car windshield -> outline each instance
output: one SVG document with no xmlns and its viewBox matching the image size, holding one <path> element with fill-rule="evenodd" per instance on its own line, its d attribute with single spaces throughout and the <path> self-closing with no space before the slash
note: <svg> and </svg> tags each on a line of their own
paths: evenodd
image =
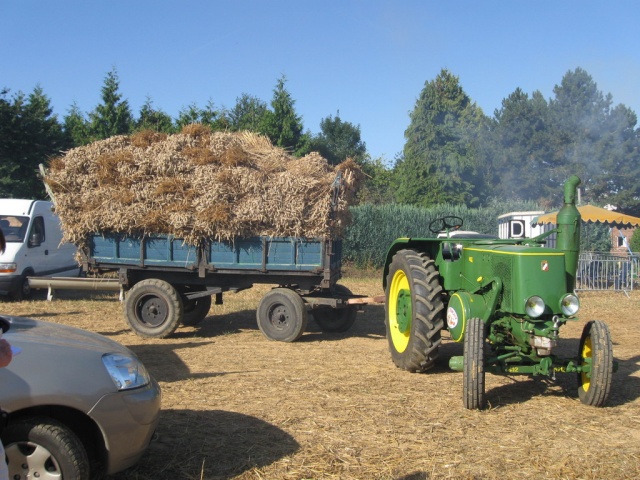
<svg viewBox="0 0 640 480">
<path fill-rule="evenodd" d="M 4 235 L 6 242 L 23 242 L 27 231 L 29 217 L 23 216 L 0 215 L 0 226 Z"/>
</svg>

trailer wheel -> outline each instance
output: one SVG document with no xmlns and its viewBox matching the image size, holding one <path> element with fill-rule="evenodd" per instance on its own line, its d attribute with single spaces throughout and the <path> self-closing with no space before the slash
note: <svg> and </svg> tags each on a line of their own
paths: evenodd
<svg viewBox="0 0 640 480">
<path fill-rule="evenodd" d="M 134 332 L 138 335 L 145 338 L 164 338 L 172 334 L 178 326 L 183 316 L 183 305 L 180 296 L 174 287 L 167 282 L 159 279 L 146 279 L 135 284 L 133 288 L 127 292 L 124 303 L 125 319 Z"/>
<path fill-rule="evenodd" d="M 583 372 L 578 374 L 578 392 L 580 400 L 583 404 L 600 407 L 606 403 L 611 388 L 613 369 L 613 358 L 612 343 L 608 327 L 603 321 L 589 321 L 584 327 L 580 342 L 579 350 L 580 366 L 590 365 L 590 372 Z"/>
<path fill-rule="evenodd" d="M 212 297 L 208 295 L 206 296 L 200 297 L 193 299 L 188 299 L 185 295 L 183 298 L 183 315 L 182 324 L 189 326 L 194 326 L 198 324 L 206 318 L 211 307 L 212 301 Z"/>
<path fill-rule="evenodd" d="M 320 306 L 311 310 L 312 316 L 322 331 L 327 332 L 346 332 L 352 327 L 356 319 L 357 313 L 357 309 L 352 306 L 341 308 L 335 308 L 327 306 Z M 336 285 L 334 291 L 335 295 L 341 297 L 348 297 L 353 294 L 348 288 L 342 285 Z"/>
<path fill-rule="evenodd" d="M 300 296 L 295 292 L 287 288 L 276 288 L 265 294 L 258 305 L 257 314 L 257 321 L 259 328 L 265 337 L 271 340 L 287 342 L 292 342 L 298 339 L 302 335 L 306 328 L 307 320 L 307 314 L 304 302 Z"/>
<path fill-rule="evenodd" d="M 480 318 L 475 317 L 468 320 L 464 341 L 464 358 L 463 399 L 464 407 L 468 409 L 482 409 L 485 405 L 485 368 L 484 359 L 485 345 L 484 324 Z"/>
<path fill-rule="evenodd" d="M 390 265 L 387 279 L 385 315 L 386 334 L 392 358 L 395 364 L 402 369 L 413 372 L 422 372 L 432 367 L 438 355 L 438 350 L 441 340 L 441 331 L 444 325 L 444 306 L 441 297 L 442 288 L 439 281 L 439 275 L 434 262 L 426 254 L 406 249 L 395 254 Z"/>
</svg>

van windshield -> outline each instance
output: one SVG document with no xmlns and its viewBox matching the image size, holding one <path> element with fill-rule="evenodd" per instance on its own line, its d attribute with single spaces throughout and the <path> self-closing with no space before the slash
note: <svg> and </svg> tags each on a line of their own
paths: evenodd
<svg viewBox="0 0 640 480">
<path fill-rule="evenodd" d="M 6 242 L 23 242 L 26 234 L 29 221 L 29 217 L 23 216 L 0 215 L 0 226 L 4 235 Z"/>
</svg>

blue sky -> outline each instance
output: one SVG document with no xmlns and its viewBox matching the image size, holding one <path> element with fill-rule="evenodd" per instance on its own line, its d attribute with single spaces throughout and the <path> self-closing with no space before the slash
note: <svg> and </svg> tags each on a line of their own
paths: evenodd
<svg viewBox="0 0 640 480">
<path fill-rule="evenodd" d="M 392 162 L 396 154 L 402 151 L 409 114 L 426 82 L 433 80 L 443 67 L 459 77 L 465 92 L 490 116 L 501 104 L 502 100 L 519 87 L 529 94 L 538 89 L 549 99 L 567 71 L 580 67 L 588 71 L 603 93 L 612 93 L 614 104 L 622 103 L 640 114 L 640 5 L 636 1 L 512 0 L 497 1 L 415 0 L 225 0 L 100 0 L 0 0 L 0 86 L 27 93 L 40 84 L 61 119 L 74 101 L 84 113 L 92 110 L 100 101 L 100 89 L 108 72 L 115 66 L 120 79 L 120 89 L 136 115 L 148 96 L 158 108 L 173 116 L 192 102 L 203 108 L 210 99 L 218 106 L 232 107 L 243 92 L 269 102 L 278 78 L 283 74 L 305 128 L 317 134 L 320 120 L 339 111 L 341 119 L 360 126 L 362 137 L 371 155 Z"/>
</svg>

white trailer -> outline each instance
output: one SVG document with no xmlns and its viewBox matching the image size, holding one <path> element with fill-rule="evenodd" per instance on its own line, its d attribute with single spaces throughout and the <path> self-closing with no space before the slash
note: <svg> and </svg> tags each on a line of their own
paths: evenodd
<svg viewBox="0 0 640 480">
<path fill-rule="evenodd" d="M 532 222 L 539 216 L 544 214 L 544 211 L 526 211 L 524 212 L 512 212 L 504 214 L 498 217 L 499 233 L 499 238 L 504 239 L 510 239 L 531 238 L 536 237 L 556 227 L 552 224 L 547 224 L 539 225 Z M 554 234 L 545 239 L 546 243 L 545 246 L 554 248 L 556 243 L 556 235 Z"/>
</svg>

